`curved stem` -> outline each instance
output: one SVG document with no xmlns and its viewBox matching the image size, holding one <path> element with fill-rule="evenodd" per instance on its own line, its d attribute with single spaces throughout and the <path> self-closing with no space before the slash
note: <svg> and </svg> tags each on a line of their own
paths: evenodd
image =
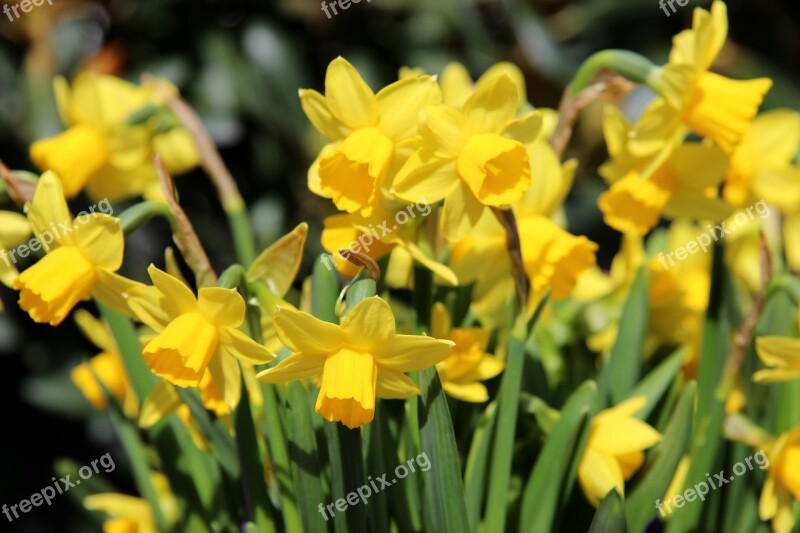
<svg viewBox="0 0 800 533">
<path fill-rule="evenodd" d="M 518 313 L 524 316 L 527 309 L 528 281 L 525 272 L 521 249 L 520 237 L 515 217 L 511 210 L 503 210 L 493 207 L 492 210 L 498 220 L 505 229 L 507 236 L 507 249 L 511 259 L 513 276 L 514 275 L 518 307 Z"/>
<path fill-rule="evenodd" d="M 658 68 L 646 58 L 636 53 L 624 50 L 603 50 L 592 55 L 582 64 L 569 86 L 569 95 L 574 96 L 591 84 L 598 74 L 604 69 L 608 69 L 633 82 L 647 85 L 656 90 Z"/>
</svg>

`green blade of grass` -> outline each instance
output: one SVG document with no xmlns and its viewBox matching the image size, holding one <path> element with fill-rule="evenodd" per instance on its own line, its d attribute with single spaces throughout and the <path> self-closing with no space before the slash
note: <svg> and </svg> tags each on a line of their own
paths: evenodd
<svg viewBox="0 0 800 533">
<path fill-rule="evenodd" d="M 597 510 L 593 519 L 588 533 L 626 533 L 625 513 L 622 499 L 616 489 L 611 489 L 601 502 Z"/>
</svg>

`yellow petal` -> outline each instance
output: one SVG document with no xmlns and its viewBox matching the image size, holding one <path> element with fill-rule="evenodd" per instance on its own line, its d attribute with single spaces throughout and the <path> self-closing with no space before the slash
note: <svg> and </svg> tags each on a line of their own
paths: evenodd
<svg viewBox="0 0 800 533">
<path fill-rule="evenodd" d="M 523 116 L 507 123 L 500 130 L 500 135 L 519 142 L 525 145 L 531 145 L 539 139 L 542 132 L 544 116 L 541 111 L 531 111 Z"/>
<path fill-rule="evenodd" d="M 282 342 L 294 352 L 325 352 L 333 350 L 344 342 L 345 336 L 337 325 L 320 320 L 307 313 L 286 307 L 279 307 L 275 313 L 274 320 L 275 328 Z"/>
<path fill-rule="evenodd" d="M 285 359 L 276 366 L 258 373 L 256 377 L 262 382 L 271 384 L 284 383 L 288 381 L 306 378 L 322 374 L 326 359 L 326 353 L 322 352 L 301 352 Z"/>
<path fill-rule="evenodd" d="M 165 380 L 160 380 L 153 389 L 143 403 L 138 423 L 140 428 L 148 429 L 167 416 L 175 411 L 181 405 L 182 401 L 174 386 L 169 382 Z"/>
<path fill-rule="evenodd" d="M 426 107 L 420 114 L 419 133 L 420 147 L 440 158 L 455 158 L 468 135 L 469 127 L 463 115 L 451 107 L 443 104 Z"/>
<path fill-rule="evenodd" d="M 445 338 L 449 335 L 451 328 L 451 323 L 449 313 L 445 305 L 441 302 L 435 302 L 432 310 L 431 319 L 431 335 L 435 338 Z"/>
<path fill-rule="evenodd" d="M 508 122 L 512 120 L 515 114 L 519 100 L 519 91 L 511 77 L 506 73 L 483 79 L 477 84 L 475 90 L 465 103 L 462 109 L 462 114 L 467 120 L 472 128 L 478 132 L 497 132 Z"/>
<path fill-rule="evenodd" d="M 376 393 L 378 397 L 389 399 L 405 399 L 421 394 L 420 389 L 409 377 L 402 373 L 379 367 L 378 372 Z"/>
<path fill-rule="evenodd" d="M 72 245 L 74 241 L 72 234 L 72 219 L 64 195 L 60 179 L 52 172 L 45 172 L 41 177 L 37 185 L 32 201 L 26 208 L 31 226 L 35 234 L 42 244 L 54 247 L 65 245 Z"/>
<path fill-rule="evenodd" d="M 181 128 L 174 128 L 168 132 L 157 135 L 152 139 L 152 150 L 160 156 L 168 171 L 173 174 L 182 174 L 187 172 L 198 166 L 201 158 L 197 147 L 191 135 L 185 130 Z"/>
<path fill-rule="evenodd" d="M 27 312 L 36 323 L 47 323 L 56 326 L 62 322 L 77 303 L 89 295 L 97 282 L 96 271 L 78 249 L 71 246 L 64 246 L 52 251 L 37 263 L 18 276 L 12 283 L 13 288 L 20 291 L 19 306 Z"/>
<path fill-rule="evenodd" d="M 127 301 L 128 305 L 136 318 L 150 328 L 159 332 L 166 328 L 169 323 L 181 313 L 176 309 L 172 309 L 168 310 L 169 303 L 163 294 L 154 286 L 141 286 L 132 288 L 126 291 Z"/>
<path fill-rule="evenodd" d="M 395 320 L 389 305 L 376 295 L 362 300 L 349 310 L 341 324 L 341 330 L 347 337 L 349 344 L 367 349 L 373 348 L 390 339 L 395 335 Z"/>
<path fill-rule="evenodd" d="M 241 373 L 238 361 L 235 358 L 223 353 L 221 353 L 211 358 L 208 367 L 208 371 L 211 375 L 214 384 L 224 400 L 225 404 L 231 409 L 238 405 L 241 394 Z"/>
<path fill-rule="evenodd" d="M 0 211 L 0 247 L 11 248 L 21 244 L 31 233 L 31 227 L 29 222 L 25 216 L 11 211 Z"/>
<path fill-rule="evenodd" d="M 400 372 L 410 372 L 431 367 L 447 358 L 456 344 L 449 340 L 434 339 L 429 337 L 409 335 L 396 335 L 389 341 L 375 348 L 373 354 L 379 366 Z"/>
<path fill-rule="evenodd" d="M 442 98 L 441 91 L 434 77 L 428 76 L 404 79 L 387 86 L 377 94 L 377 99 L 380 115 L 379 129 L 396 141 L 413 137 L 416 133 L 418 120 L 418 114 L 425 106 L 440 103 Z"/>
<path fill-rule="evenodd" d="M 180 314 L 196 311 L 198 306 L 196 298 L 189 287 L 185 285 L 179 280 L 173 277 L 151 264 L 148 268 L 148 273 L 154 285 L 164 296 L 163 303 L 170 316 L 176 317 Z"/>
<path fill-rule="evenodd" d="M 518 103 L 521 104 L 526 101 L 526 86 L 524 74 L 515 64 L 508 62 L 500 62 L 492 66 L 482 74 L 477 83 L 479 85 L 488 79 L 502 75 L 506 75 L 510 77 L 517 89 L 518 99 Z"/>
<path fill-rule="evenodd" d="M 121 267 L 124 253 L 124 237 L 120 219 L 100 213 L 94 213 L 77 217 L 73 222 L 75 243 L 95 267 L 111 271 L 116 271 Z"/>
<path fill-rule="evenodd" d="M 372 356 L 368 353 L 343 348 L 326 358 L 319 392 L 316 404 L 316 412 L 329 421 L 340 421 L 349 428 L 353 429 L 367 423 L 371 422 L 374 417 L 378 368 Z"/>
<path fill-rule="evenodd" d="M 289 291 L 296 276 L 302 261 L 304 247 L 308 232 L 308 226 L 305 222 L 300 224 L 290 232 L 279 239 L 262 252 L 249 268 L 247 274 L 248 281 L 264 281 L 272 293 L 278 296 L 283 296 Z"/>
<path fill-rule="evenodd" d="M 271 361 L 276 357 L 271 352 L 241 331 L 231 327 L 224 327 L 219 330 L 220 338 L 220 348 L 222 352 L 250 364 L 263 364 Z"/>
<path fill-rule="evenodd" d="M 107 351 L 112 351 L 116 350 L 116 343 L 108 328 L 104 322 L 96 318 L 86 310 L 80 309 L 74 313 L 73 317 L 81 333 L 97 347 L 102 350 Z"/>
<path fill-rule="evenodd" d="M 585 495 L 591 504 L 596 507 L 609 491 L 615 488 L 620 494 L 624 494 L 624 480 L 620 466 L 613 456 L 599 451 L 591 447 L 587 447 L 580 462 L 578 472 L 579 482 Z"/>
<path fill-rule="evenodd" d="M 110 352 L 103 352 L 74 368 L 71 372 L 71 378 L 73 382 L 96 409 L 104 409 L 107 405 L 106 394 L 98 382 L 98 379 L 113 397 L 120 402 L 124 400 L 127 390 L 130 386 L 128 382 L 126 370 L 118 354 Z"/>
<path fill-rule="evenodd" d="M 604 215 L 604 221 L 611 227 L 625 233 L 632 233 L 636 235 L 644 235 L 657 224 L 664 207 L 671 194 L 651 181 L 641 179 L 637 173 L 631 173 L 615 183 L 605 192 L 601 194 L 598 200 L 598 204 Z"/>
<path fill-rule="evenodd" d="M 300 89 L 299 94 L 302 108 L 308 119 L 317 130 L 331 140 L 340 140 L 347 136 L 352 130 L 331 113 L 326 100 L 325 96 L 316 91 L 309 89 Z"/>
<path fill-rule="evenodd" d="M 124 277 L 115 273 L 100 269 L 96 269 L 95 273 L 97 281 L 92 290 L 91 294 L 98 302 L 125 316 L 132 316 L 132 312 L 125 296 L 127 292 L 143 286 L 141 283 Z"/>
<path fill-rule="evenodd" d="M 445 392 L 450 396 L 459 400 L 472 403 L 482 403 L 488 401 L 489 397 L 487 389 L 483 384 L 475 382 L 469 383 L 459 383 L 448 381 L 443 381 L 442 386 Z"/>
<path fill-rule="evenodd" d="M 208 287 L 199 289 L 198 294 L 198 309 L 207 319 L 218 327 L 224 327 L 237 328 L 241 326 L 244 320 L 246 311 L 246 305 L 243 298 L 236 289 L 229 289 L 217 287 Z"/>
<path fill-rule="evenodd" d="M 407 202 L 414 202 L 424 199 L 430 204 L 440 201 L 458 185 L 458 179 L 454 162 L 450 160 L 433 156 L 431 152 L 423 150 L 418 150 L 406 161 L 392 181 L 391 192 L 399 198 Z"/>
<path fill-rule="evenodd" d="M 462 64 L 455 62 L 451 62 L 446 65 L 441 74 L 441 83 L 444 103 L 457 109 L 460 109 L 471 93 L 473 82 L 467 70 Z"/>
<path fill-rule="evenodd" d="M 330 110 L 339 120 L 352 129 L 377 125 L 379 117 L 379 110 L 377 100 L 374 94 L 354 67 L 342 57 L 338 57 L 329 64 L 326 75 L 325 86 L 325 96 Z"/>
<path fill-rule="evenodd" d="M 445 199 L 441 217 L 442 230 L 448 240 L 455 241 L 469 233 L 477 224 L 483 214 L 486 210 L 484 205 L 478 200 L 466 184 L 462 183 L 451 191 Z"/>
</svg>

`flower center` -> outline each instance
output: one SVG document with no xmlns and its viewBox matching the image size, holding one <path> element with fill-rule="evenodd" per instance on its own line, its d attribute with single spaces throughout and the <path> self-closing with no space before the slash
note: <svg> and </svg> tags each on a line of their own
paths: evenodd
<svg viewBox="0 0 800 533">
<path fill-rule="evenodd" d="M 98 129 L 88 125 L 77 125 L 54 137 L 37 141 L 31 146 L 30 155 L 33 162 L 42 171 L 51 170 L 55 172 L 61 180 L 63 185 L 65 196 L 69 198 L 76 196 L 93 176 L 106 165 L 109 159 L 109 153 L 106 147 L 103 135 Z"/>
<path fill-rule="evenodd" d="M 377 366 L 371 354 L 357 351 L 347 348 L 342 348 L 326 358 L 320 390 L 316 404 L 316 412 L 329 421 L 340 421 L 348 427 L 352 429 L 372 421 L 374 416 L 377 378 Z"/>
<path fill-rule="evenodd" d="M 164 330 L 144 348 L 143 355 L 148 365 L 155 374 L 162 377 L 179 386 L 198 386 L 217 347 L 219 338 L 217 328 L 199 313 L 187 313 L 181 315 L 168 324 Z"/>
<path fill-rule="evenodd" d="M 57 326 L 63 321 L 75 305 L 90 294 L 96 282 L 95 268 L 78 249 L 72 246 L 62 246 L 51 251 L 37 263 L 18 276 L 13 282 L 13 288 L 20 291 L 19 305 L 37 322 Z"/>
<path fill-rule="evenodd" d="M 520 199 L 531 184 L 530 168 L 528 155 L 522 144 L 493 133 L 474 134 L 467 140 L 458 157 L 457 166 L 459 175 L 479 200 L 485 205 L 498 206 L 509 205 Z"/>
<path fill-rule="evenodd" d="M 321 158 L 319 168 L 320 186 L 323 192 L 331 197 L 338 208 L 349 213 L 360 212 L 368 216 L 378 199 L 381 186 L 392 162 L 394 146 L 391 140 L 376 128 L 368 127 L 356 130 L 331 152 Z"/>
</svg>

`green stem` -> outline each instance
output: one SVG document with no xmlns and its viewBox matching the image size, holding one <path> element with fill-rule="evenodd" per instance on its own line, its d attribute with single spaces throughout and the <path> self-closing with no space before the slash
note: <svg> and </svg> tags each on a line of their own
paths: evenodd
<svg viewBox="0 0 800 533">
<path fill-rule="evenodd" d="M 238 259 L 243 265 L 248 266 L 252 264 L 256 257 L 255 237 L 246 207 L 241 197 L 223 204 L 223 208 L 226 212 L 233 236 L 234 240 L 234 245 Z"/>
<path fill-rule="evenodd" d="M 657 91 L 657 80 L 658 68 L 646 58 L 636 53 L 624 50 L 603 50 L 592 55 L 582 64 L 569 86 L 569 96 L 575 96 L 588 86 L 596 77 L 599 72 L 605 69 L 610 69 L 625 78 L 636 83 L 647 85 Z"/>
</svg>

